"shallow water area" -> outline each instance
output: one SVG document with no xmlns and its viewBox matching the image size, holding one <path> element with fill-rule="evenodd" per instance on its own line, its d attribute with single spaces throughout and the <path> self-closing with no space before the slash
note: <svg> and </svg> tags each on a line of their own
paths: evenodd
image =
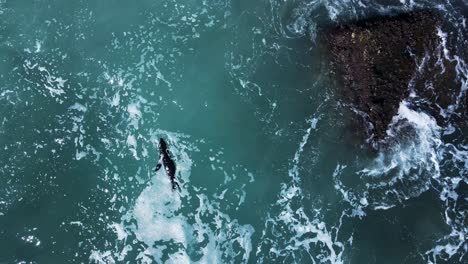
<svg viewBox="0 0 468 264">
<path fill-rule="evenodd" d="M 111 1 L 87 2 L 0 0 L 0 263 L 465 263 L 467 259 L 468 157 L 466 96 L 468 73 L 466 46 L 468 5 L 462 1 L 354 1 L 344 0 L 246 1 L 242 0 L 150 1 Z M 439 110 L 443 123 L 430 114 L 422 95 L 415 94 L 401 102 L 398 113 L 393 119 L 382 148 L 370 150 L 353 124 L 354 114 L 337 94 L 319 40 L 323 29 L 358 19 L 420 9 L 433 9 L 441 11 L 448 27 L 437 31 L 442 44 L 435 55 L 456 65 L 456 75 L 452 84 L 454 101 Z M 154 171 L 158 158 L 158 139 L 166 139 L 177 168 L 176 177 L 182 190 L 174 192 L 164 170 Z"/>
</svg>

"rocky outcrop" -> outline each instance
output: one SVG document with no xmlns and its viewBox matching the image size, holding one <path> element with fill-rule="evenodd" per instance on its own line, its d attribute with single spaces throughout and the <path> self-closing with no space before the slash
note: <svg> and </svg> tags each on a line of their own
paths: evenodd
<svg viewBox="0 0 468 264">
<path fill-rule="evenodd" d="M 385 138 L 387 128 L 393 116 L 397 114 L 400 102 L 412 94 L 422 95 L 433 106 L 447 107 L 453 99 L 447 90 L 454 79 L 454 67 L 443 58 L 443 50 L 442 39 L 438 30 L 443 24 L 441 16 L 431 11 L 419 11 L 388 17 L 377 17 L 341 25 L 326 32 L 322 42 L 327 48 L 331 57 L 332 65 L 338 81 L 339 93 L 343 99 L 350 107 L 370 124 L 369 132 L 375 141 Z M 441 107 L 429 107 L 435 116 Z"/>
</svg>

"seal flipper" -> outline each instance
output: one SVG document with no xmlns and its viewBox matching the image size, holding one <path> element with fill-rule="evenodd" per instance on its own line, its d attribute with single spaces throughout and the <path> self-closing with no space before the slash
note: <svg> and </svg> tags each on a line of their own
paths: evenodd
<svg viewBox="0 0 468 264">
<path fill-rule="evenodd" d="M 178 189 L 179 192 L 181 192 L 181 189 L 179 185 L 176 181 L 172 181 L 172 189 L 174 190 Z"/>
<path fill-rule="evenodd" d="M 154 171 L 156 172 L 161 168 L 162 164 L 160 163 L 158 163 L 155 168 Z"/>
</svg>

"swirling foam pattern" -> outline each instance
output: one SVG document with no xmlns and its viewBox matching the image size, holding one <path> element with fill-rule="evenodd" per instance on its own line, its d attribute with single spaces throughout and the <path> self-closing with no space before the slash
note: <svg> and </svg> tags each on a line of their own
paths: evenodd
<svg viewBox="0 0 468 264">
<path fill-rule="evenodd" d="M 463 263 L 467 261 L 468 156 L 466 91 L 468 86 L 466 1 L 432 0 L 279 0 L 259 1 L 227 0 L 93 1 L 46 1 L 0 0 L 0 263 Z M 455 65 L 453 102 L 446 108 L 439 108 L 442 123 L 424 110 L 427 102 L 416 93 L 402 102 L 378 153 L 370 153 L 356 138 L 349 121 L 352 117 L 327 81 L 328 71 L 318 41 L 322 29 L 328 26 L 374 15 L 437 8 L 449 25 L 437 31 L 441 44 L 434 56 Z M 181 192 L 172 191 L 164 171 L 153 172 L 158 158 L 157 141 L 164 137 L 176 163 Z"/>
</svg>

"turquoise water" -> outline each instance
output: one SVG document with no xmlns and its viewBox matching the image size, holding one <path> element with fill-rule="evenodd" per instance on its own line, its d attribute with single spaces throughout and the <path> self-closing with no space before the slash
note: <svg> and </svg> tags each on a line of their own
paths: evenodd
<svg viewBox="0 0 468 264">
<path fill-rule="evenodd" d="M 0 228 L 0 263 L 463 263 L 467 261 L 467 187 L 468 151 L 465 97 L 468 75 L 466 63 L 466 3 L 459 1 L 330 1 L 158 0 L 133 2 L 127 1 L 46 1 L 0 0 Z M 443 8 L 452 32 L 440 54 L 457 64 L 458 96 L 450 109 L 445 109 L 448 125 L 441 127 L 427 114 L 403 102 L 391 128 L 396 142 L 392 148 L 377 152 L 369 151 L 351 122 L 353 115 L 337 96 L 323 52 L 318 43 L 321 29 L 347 20 L 420 8 Z M 157 143 L 160 137 L 166 139 L 177 166 L 181 192 L 173 192 L 164 171 L 152 172 L 158 160 Z M 402 137 L 407 129 L 397 121 L 403 122 L 414 133 Z"/>
</svg>

